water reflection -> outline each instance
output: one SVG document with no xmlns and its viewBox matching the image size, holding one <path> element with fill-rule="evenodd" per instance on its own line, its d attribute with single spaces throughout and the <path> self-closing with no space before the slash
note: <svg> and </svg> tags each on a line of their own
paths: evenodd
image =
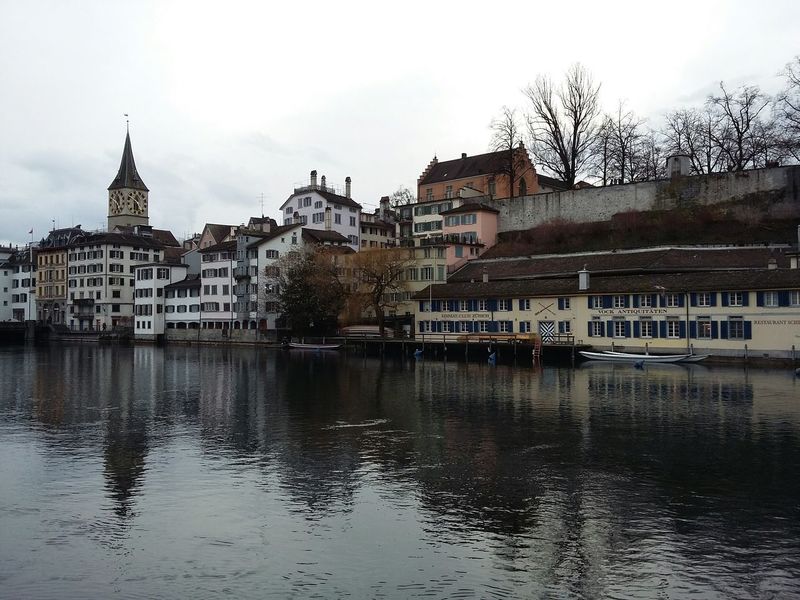
<svg viewBox="0 0 800 600">
<path fill-rule="evenodd" d="M 324 582 L 326 590 L 402 597 L 424 591 L 456 596 L 460 590 L 481 597 L 565 595 L 647 598 L 696 592 L 709 597 L 799 593 L 800 551 L 800 416 L 796 381 L 789 372 L 696 367 L 595 365 L 577 369 L 519 369 L 475 363 L 388 362 L 330 353 L 277 352 L 263 349 L 131 348 L 80 346 L 0 351 L 0 383 L 6 392 L 0 401 L 0 447 L 9 458 L 0 473 L 11 485 L 0 494 L 0 527 L 21 512 L 58 507 L 79 512 L 96 528 L 117 522 L 115 550 L 129 555 L 135 547 L 158 556 L 166 545 L 180 553 L 190 548 L 205 560 L 215 556 L 221 537 L 232 540 L 225 556 L 253 568 L 239 592 L 270 584 L 276 596 Z M 14 544 L 81 568 L 37 543 L 66 525 L 30 516 L 32 536 L 24 532 L 0 542 L 0 556 L 24 565 Z M 126 562 L 123 570 L 155 580 L 187 565 L 168 567 L 176 557 Z M 219 588 L 172 582 L 161 595 L 211 595 L 232 584 L 231 571 L 222 573 Z M 20 577 L 7 576 L 21 596 L 36 596 Z M 281 559 L 262 554 L 264 545 L 279 544 Z M 41 487 L 57 484 L 51 497 L 37 500 Z M 84 573 L 92 581 L 108 585 L 101 575 Z M 68 494 L 62 476 L 72 471 Z M 291 572 L 284 587 L 273 581 Z M 212 527 L 214 535 L 192 533 Z"/>
</svg>

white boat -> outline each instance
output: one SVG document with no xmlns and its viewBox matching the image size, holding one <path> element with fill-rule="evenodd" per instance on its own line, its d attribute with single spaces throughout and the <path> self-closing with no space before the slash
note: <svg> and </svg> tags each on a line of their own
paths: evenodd
<svg viewBox="0 0 800 600">
<path fill-rule="evenodd" d="M 656 361 L 659 362 L 670 362 L 693 363 L 700 362 L 708 358 L 709 355 L 698 354 L 668 355 L 656 355 L 633 353 L 627 353 L 607 350 L 602 353 L 614 356 L 619 356 L 639 360 L 643 359 L 647 362 L 650 357 L 662 357 L 683 356 L 679 360 L 673 361 Z"/>
<path fill-rule="evenodd" d="M 323 344 L 305 343 L 291 342 L 287 345 L 292 349 L 309 350 L 335 350 L 340 348 L 343 344 Z"/>
<path fill-rule="evenodd" d="M 625 353 L 616 353 L 598 352 L 580 351 L 579 353 L 586 358 L 592 360 L 639 363 L 673 363 L 680 362 L 694 355 L 688 354 L 662 355 Z"/>
</svg>

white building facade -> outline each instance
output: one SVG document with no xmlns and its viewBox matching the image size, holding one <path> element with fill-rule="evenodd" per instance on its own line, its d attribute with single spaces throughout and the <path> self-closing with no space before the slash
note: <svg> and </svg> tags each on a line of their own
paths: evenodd
<svg viewBox="0 0 800 600">
<path fill-rule="evenodd" d="M 233 328 L 236 317 L 236 302 L 234 274 L 237 262 L 236 257 L 236 239 L 198 250 L 201 256 L 201 294 L 200 299 L 201 325 L 202 329 L 224 329 Z"/>
<path fill-rule="evenodd" d="M 152 263 L 146 265 L 136 266 L 135 271 L 135 277 L 134 296 L 135 300 L 134 317 L 134 334 L 136 339 L 154 341 L 165 332 L 165 287 L 172 283 L 186 279 L 187 266 L 162 263 Z"/>
</svg>

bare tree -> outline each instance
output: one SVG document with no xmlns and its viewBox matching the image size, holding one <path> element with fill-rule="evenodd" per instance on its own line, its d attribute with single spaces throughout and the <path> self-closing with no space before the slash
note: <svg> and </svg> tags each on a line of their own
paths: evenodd
<svg viewBox="0 0 800 600">
<path fill-rule="evenodd" d="M 416 194 L 406 187 L 402 185 L 398 189 L 390 195 L 390 206 L 394 211 L 400 206 L 410 204 L 416 201 Z"/>
<path fill-rule="evenodd" d="M 640 140 L 645 133 L 643 129 L 644 121 L 636 116 L 634 112 L 626 108 L 624 102 L 619 101 L 616 113 L 606 116 L 605 125 L 609 130 L 610 156 L 609 168 L 611 172 L 617 174 L 617 183 L 633 182 L 635 173 L 634 166 L 636 154 Z"/>
<path fill-rule="evenodd" d="M 504 106 L 501 110 L 501 115 L 490 122 L 492 134 L 490 142 L 490 151 L 495 152 L 500 152 L 502 157 L 497 166 L 495 172 L 504 175 L 508 178 L 509 194 L 511 198 L 515 197 L 515 190 L 519 190 L 522 196 L 526 190 L 526 185 L 517 186 L 517 182 L 523 177 L 530 164 L 525 158 L 524 154 L 525 150 L 522 138 L 522 130 L 519 124 L 519 120 L 515 109 Z"/>
<path fill-rule="evenodd" d="M 634 181 L 650 181 L 666 177 L 666 156 L 663 146 L 663 140 L 658 132 L 648 129 L 638 139 L 637 143 L 634 147 L 630 163 L 631 164 L 630 179 Z"/>
<path fill-rule="evenodd" d="M 612 123 L 609 117 L 605 116 L 597 130 L 594 147 L 591 153 L 590 172 L 591 175 L 600 179 L 602 185 L 605 186 L 611 182 L 612 175 L 611 171 L 612 159 Z"/>
<path fill-rule="evenodd" d="M 786 155 L 791 157 L 795 160 L 800 160 L 800 56 L 796 56 L 794 60 L 787 64 L 782 73 L 786 80 L 786 86 L 776 99 L 776 119 L 781 132 L 780 141 Z"/>
<path fill-rule="evenodd" d="M 575 183 L 577 176 L 585 170 L 594 148 L 598 125 L 600 84 L 595 84 L 590 73 L 579 64 L 575 64 L 569 69 L 561 86 L 556 88 L 548 77 L 539 75 L 533 85 L 528 86 L 524 91 L 531 104 L 527 119 L 532 151 L 538 164 L 571 186 Z"/>
<path fill-rule="evenodd" d="M 724 163 L 721 152 L 714 142 L 712 133 L 719 127 L 720 118 L 710 109 L 700 110 L 695 108 L 674 110 L 665 116 L 665 126 L 662 133 L 665 145 L 665 151 L 670 154 L 684 154 L 690 156 L 693 173 L 700 174 L 720 171 Z"/>
<path fill-rule="evenodd" d="M 743 86 L 733 93 L 729 92 L 721 81 L 720 85 L 721 95 L 709 97 L 707 103 L 720 117 L 720 126 L 711 131 L 713 142 L 719 148 L 727 163 L 728 170 L 739 171 L 755 165 L 756 156 L 759 150 L 754 131 L 759 122 L 759 115 L 769 105 L 770 99 L 756 86 Z"/>
</svg>

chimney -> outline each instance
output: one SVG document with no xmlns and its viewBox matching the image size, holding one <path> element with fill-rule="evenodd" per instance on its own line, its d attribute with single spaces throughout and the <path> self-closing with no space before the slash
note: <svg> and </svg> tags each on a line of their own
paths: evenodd
<svg viewBox="0 0 800 600">
<path fill-rule="evenodd" d="M 461 157 L 462 159 L 466 159 L 467 157 L 467 153 L 463 153 L 463 151 Z"/>
<path fill-rule="evenodd" d="M 345 180 L 345 195 L 347 198 L 351 198 L 351 180 L 350 176 L 347 176 Z"/>
<path fill-rule="evenodd" d="M 382 196 L 379 203 L 380 214 L 380 218 L 384 220 L 388 219 L 389 211 L 389 206 L 390 200 L 389 196 Z"/>
<path fill-rule="evenodd" d="M 317 172 L 316 170 L 312 170 L 310 174 L 310 178 L 311 188 L 315 188 L 317 184 Z"/>
<path fill-rule="evenodd" d="M 584 291 L 589 289 L 589 273 L 585 264 L 584 268 L 580 271 L 578 273 L 579 291 Z"/>
<path fill-rule="evenodd" d="M 330 231 L 332 227 L 332 214 L 331 207 L 329 206 L 325 208 L 325 214 L 324 218 L 325 226 L 325 230 Z"/>
<path fill-rule="evenodd" d="M 489 276 L 486 267 L 483 268 L 482 281 L 484 283 L 488 283 L 489 279 Z"/>
<path fill-rule="evenodd" d="M 324 190 L 326 187 L 326 177 L 327 176 L 323 175 L 321 177 L 321 188 Z"/>
</svg>

